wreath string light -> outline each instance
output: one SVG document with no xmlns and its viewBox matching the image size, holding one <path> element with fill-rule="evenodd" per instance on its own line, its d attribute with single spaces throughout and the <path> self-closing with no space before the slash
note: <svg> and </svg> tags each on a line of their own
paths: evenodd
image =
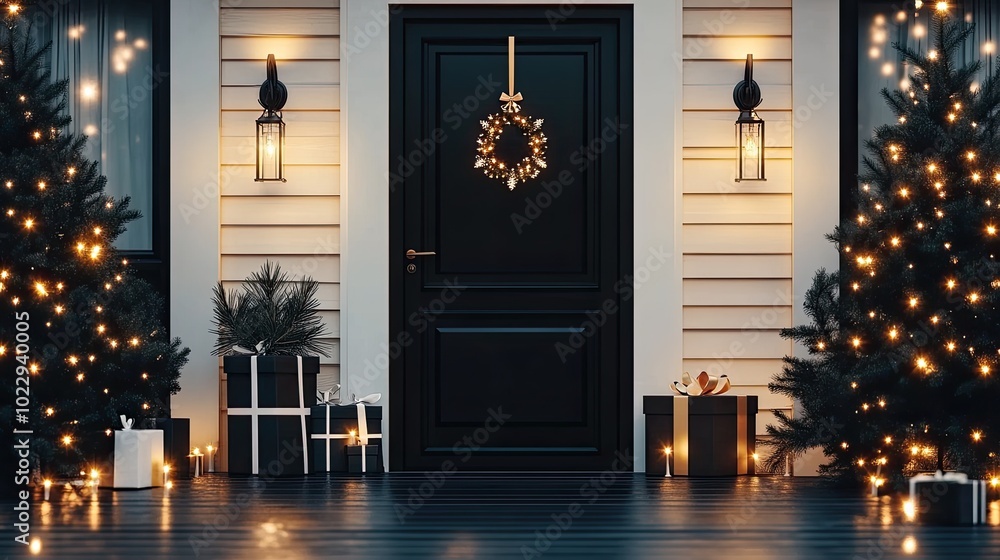
<svg viewBox="0 0 1000 560">
<path fill-rule="evenodd" d="M 483 130 L 477 141 L 477 153 L 474 168 L 481 168 L 488 177 L 503 180 L 511 191 L 518 183 L 537 178 L 541 171 L 547 167 L 545 156 L 547 139 L 542 131 L 543 119 L 535 119 L 520 113 L 521 108 L 518 103 L 524 99 L 520 92 L 514 94 L 514 36 L 509 36 L 508 41 L 508 63 L 509 93 L 502 93 L 499 100 L 503 103 L 501 112 L 488 115 L 485 120 L 480 121 Z M 496 144 L 506 127 L 515 125 L 528 140 L 528 154 L 514 164 L 503 161 L 496 153 Z"/>
</svg>

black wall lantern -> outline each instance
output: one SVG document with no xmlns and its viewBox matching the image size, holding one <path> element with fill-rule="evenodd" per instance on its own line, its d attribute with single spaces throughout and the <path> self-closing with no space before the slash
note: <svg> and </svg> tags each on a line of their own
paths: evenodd
<svg viewBox="0 0 1000 560">
<path fill-rule="evenodd" d="M 744 79 L 736 85 L 733 94 L 733 99 L 740 113 L 736 123 L 736 137 L 738 152 L 738 167 L 736 181 L 761 181 L 766 180 L 764 167 L 765 157 L 765 122 L 756 114 L 755 109 L 762 102 L 760 86 L 753 80 L 753 55 L 748 53 L 746 62 Z"/>
<path fill-rule="evenodd" d="M 277 79 L 276 61 L 273 53 L 267 56 L 267 79 L 261 86 L 259 94 L 259 102 L 264 111 L 256 121 L 256 182 L 286 181 L 283 175 L 285 131 L 285 124 L 282 119 L 281 111 L 287 100 L 287 87 Z"/>
</svg>

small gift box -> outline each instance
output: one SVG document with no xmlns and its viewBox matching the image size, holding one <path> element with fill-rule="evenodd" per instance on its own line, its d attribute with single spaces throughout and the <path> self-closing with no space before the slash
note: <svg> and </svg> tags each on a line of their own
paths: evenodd
<svg viewBox="0 0 1000 560">
<path fill-rule="evenodd" d="M 224 369 L 227 375 L 228 453 L 229 473 L 239 475 L 257 475 L 263 472 L 273 476 L 295 476 L 309 473 L 308 419 L 316 390 L 319 361 L 319 357 L 285 356 L 253 356 L 228 356 L 224 358 Z"/>
<path fill-rule="evenodd" d="M 374 445 L 371 439 L 381 440 L 382 407 L 370 405 L 380 399 L 380 394 L 369 395 L 360 399 L 352 398 L 351 402 L 341 405 L 331 403 L 329 394 L 317 394 L 321 404 L 312 407 L 311 416 L 311 444 L 312 472 L 348 472 L 348 460 L 344 450 L 347 445 L 367 444 L 376 450 L 378 465 L 382 465 L 382 445 Z"/>
<path fill-rule="evenodd" d="M 151 421 L 154 429 L 163 430 L 164 463 L 170 466 L 170 473 L 173 478 L 182 479 L 191 477 L 191 473 L 187 456 L 190 448 L 190 419 L 184 418 L 158 418 Z"/>
<path fill-rule="evenodd" d="M 943 473 L 939 471 L 934 474 L 922 474 L 914 476 L 909 480 L 910 502 L 916 520 L 922 524 L 933 525 L 976 525 L 985 524 L 987 519 L 987 498 L 986 494 L 987 482 L 982 480 L 970 480 L 965 473 Z"/>
<path fill-rule="evenodd" d="M 672 476 L 731 476 L 755 474 L 755 438 L 758 401 L 756 396 L 718 395 L 729 388 L 728 377 L 715 378 L 704 373 L 693 379 L 685 373 L 684 382 L 673 387 L 678 396 L 643 396 L 643 411 L 645 415 L 647 474 L 663 476 L 667 471 L 666 464 L 670 462 Z"/>
<path fill-rule="evenodd" d="M 347 468 L 347 472 L 354 474 L 362 474 L 379 473 L 383 472 L 381 456 L 381 446 L 377 444 L 370 444 L 366 445 L 348 445 L 346 448 Z"/>
<path fill-rule="evenodd" d="M 162 430 L 131 430 L 132 421 L 123 418 L 124 430 L 115 430 L 114 435 L 115 442 L 113 476 L 113 487 L 121 489 L 135 489 L 157 487 L 163 486 L 163 463 L 164 451 Z"/>
</svg>

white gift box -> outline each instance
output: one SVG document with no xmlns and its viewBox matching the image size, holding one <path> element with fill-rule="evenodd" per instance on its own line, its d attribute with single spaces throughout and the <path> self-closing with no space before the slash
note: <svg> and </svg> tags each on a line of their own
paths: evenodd
<svg viewBox="0 0 1000 560">
<path fill-rule="evenodd" d="M 146 488 L 163 486 L 163 465 L 164 461 L 163 444 L 163 430 L 133 430 L 129 429 L 115 432 L 114 474 L 113 483 L 115 488 Z"/>
</svg>

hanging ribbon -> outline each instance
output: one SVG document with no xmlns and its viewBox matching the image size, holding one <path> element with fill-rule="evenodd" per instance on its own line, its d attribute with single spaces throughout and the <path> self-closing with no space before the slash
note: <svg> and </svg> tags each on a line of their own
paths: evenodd
<svg viewBox="0 0 1000 560">
<path fill-rule="evenodd" d="M 303 364 L 301 356 L 296 356 L 297 364 L 299 407 L 295 408 L 282 407 L 274 408 L 259 408 L 258 401 L 258 372 L 257 355 L 250 355 L 251 365 L 251 408 L 229 408 L 228 415 L 246 415 L 251 417 L 251 436 L 252 474 L 259 475 L 259 444 L 258 440 L 259 424 L 259 416 L 300 416 L 301 422 L 304 469 L 304 474 L 309 474 L 309 441 L 307 425 L 307 419 L 312 409 L 305 406 L 304 397 L 303 374 Z"/>
<path fill-rule="evenodd" d="M 500 100 L 503 104 L 503 111 L 506 113 L 516 113 L 520 111 L 520 105 L 516 102 L 523 101 L 523 95 L 519 92 L 514 94 L 515 50 L 515 36 L 508 36 L 508 83 L 509 93 L 501 93 Z"/>
</svg>

